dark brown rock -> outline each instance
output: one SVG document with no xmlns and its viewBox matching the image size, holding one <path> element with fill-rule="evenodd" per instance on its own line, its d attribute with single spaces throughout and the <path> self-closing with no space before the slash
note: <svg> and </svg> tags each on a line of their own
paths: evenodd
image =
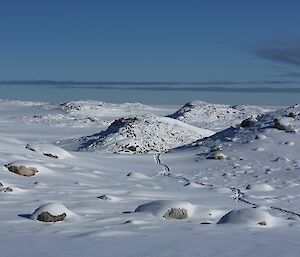
<svg viewBox="0 0 300 257">
<path fill-rule="evenodd" d="M 56 155 L 54 155 L 50 153 L 43 153 L 45 156 L 57 159 L 60 158 Z"/>
<path fill-rule="evenodd" d="M 63 221 L 66 217 L 67 216 L 66 213 L 60 214 L 62 215 L 56 215 L 58 216 L 53 215 L 48 212 L 42 212 L 42 213 L 38 215 L 37 220 L 41 221 L 42 222 L 54 222 Z"/>
</svg>

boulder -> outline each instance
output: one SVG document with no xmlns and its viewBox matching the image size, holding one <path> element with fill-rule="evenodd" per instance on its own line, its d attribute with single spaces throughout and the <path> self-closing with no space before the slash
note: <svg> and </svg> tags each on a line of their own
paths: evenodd
<svg viewBox="0 0 300 257">
<path fill-rule="evenodd" d="M 146 203 L 139 206 L 135 209 L 135 212 L 142 212 L 147 213 L 160 218 L 171 219 L 184 219 L 193 217 L 193 214 L 195 210 L 195 206 L 192 204 L 186 201 L 168 200 L 157 200 L 150 202 Z"/>
<path fill-rule="evenodd" d="M 295 112 L 289 112 L 287 115 L 287 117 L 295 118 L 297 115 Z"/>
<path fill-rule="evenodd" d="M 34 220 L 40 221 L 43 222 L 56 222 L 65 220 L 75 216 L 77 215 L 75 214 L 68 209 L 62 204 L 58 203 L 49 203 L 41 206 L 34 211 L 30 218 Z"/>
<path fill-rule="evenodd" d="M 241 122 L 240 126 L 243 127 L 249 127 L 254 125 L 257 121 L 258 120 L 253 117 L 250 117 L 246 119 Z"/>
<path fill-rule="evenodd" d="M 222 153 L 220 152 L 214 152 L 213 156 L 212 154 L 212 159 L 217 160 L 221 160 L 225 159 L 226 156 Z"/>
<path fill-rule="evenodd" d="M 259 208 L 244 208 L 246 209 L 233 210 L 229 212 L 220 219 L 217 223 L 218 224 L 229 224 L 234 225 L 232 224 L 241 225 L 254 227 L 258 227 L 265 226 L 270 227 L 276 224 L 277 219 L 269 214 L 266 210 Z"/>
<path fill-rule="evenodd" d="M 37 216 L 37 220 L 43 222 L 54 222 L 63 221 L 66 217 L 67 216 L 66 213 L 62 213 L 61 215 L 53 215 L 48 212 L 43 212 L 41 213 Z"/>
<path fill-rule="evenodd" d="M 39 171 L 34 167 L 27 167 L 23 165 L 17 166 L 18 165 L 9 164 L 4 166 L 11 172 L 18 174 L 22 176 L 33 176 Z"/>
<path fill-rule="evenodd" d="M 168 209 L 166 213 L 163 216 L 163 218 L 168 219 L 184 219 L 188 218 L 187 210 L 182 208 L 172 208 Z"/>
<path fill-rule="evenodd" d="M 292 125 L 286 122 L 282 121 L 278 119 L 274 119 L 274 127 L 278 129 L 279 130 L 283 130 L 287 132 L 293 132 L 293 128 Z"/>
</svg>

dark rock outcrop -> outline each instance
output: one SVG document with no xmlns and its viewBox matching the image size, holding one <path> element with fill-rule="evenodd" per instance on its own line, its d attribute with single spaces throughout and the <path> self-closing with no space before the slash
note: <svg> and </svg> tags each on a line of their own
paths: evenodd
<svg viewBox="0 0 300 257">
<path fill-rule="evenodd" d="M 48 212 L 43 212 L 38 215 L 37 220 L 41 221 L 42 222 L 54 222 L 63 221 L 66 217 L 67 216 L 66 213 L 62 213 L 61 215 L 56 215 L 58 216 L 53 215 Z"/>
</svg>

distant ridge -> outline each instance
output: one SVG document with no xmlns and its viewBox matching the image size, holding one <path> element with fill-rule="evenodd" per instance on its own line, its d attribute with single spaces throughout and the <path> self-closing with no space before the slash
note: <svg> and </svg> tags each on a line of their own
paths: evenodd
<svg viewBox="0 0 300 257">
<path fill-rule="evenodd" d="M 0 86 L 15 85 L 25 85 L 56 86 L 65 89 L 116 89 L 139 90 L 168 91 L 187 91 L 210 92 L 247 92 L 286 93 L 300 93 L 300 88 L 298 83 L 293 81 L 245 81 L 203 81 L 198 82 L 168 81 L 165 82 L 161 81 L 93 81 L 53 80 L 0 80 Z M 283 85 L 291 85 L 293 86 L 286 87 Z"/>
<path fill-rule="evenodd" d="M 259 84 L 261 85 L 266 84 L 270 85 L 275 84 L 273 85 L 292 84 L 298 84 L 293 81 L 278 81 L 274 80 L 258 81 L 228 81 L 224 80 L 200 81 L 87 81 L 65 80 L 0 80 L 0 85 L 255 85 Z"/>
</svg>

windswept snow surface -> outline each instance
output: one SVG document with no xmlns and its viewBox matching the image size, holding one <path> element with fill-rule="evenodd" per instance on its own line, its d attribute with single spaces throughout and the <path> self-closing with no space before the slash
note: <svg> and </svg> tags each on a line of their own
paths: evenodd
<svg viewBox="0 0 300 257">
<path fill-rule="evenodd" d="M 300 107 L 296 106 L 257 116 L 257 122 L 248 127 L 236 126 L 167 153 L 127 154 L 116 154 L 106 151 L 80 151 L 72 152 L 53 147 L 52 142 L 98 133 L 102 125 L 92 123 L 78 128 L 76 120 L 58 123 L 54 120 L 45 123 L 30 119 L 38 112 L 53 113 L 53 109 L 46 110 L 43 103 L 0 101 L 0 199 L 0 234 L 1 256 L 90 257 L 96 256 L 155 257 L 203 256 L 248 257 L 278 257 L 283 256 L 294 257 L 299 255 L 300 217 L 300 137 Z M 160 107 L 148 116 L 155 117 L 154 124 L 161 122 L 175 129 L 184 128 L 181 132 L 197 133 L 197 130 L 179 126 L 182 122 L 164 118 L 169 108 Z M 34 177 L 24 177 L 9 171 L 5 166 L 10 163 L 36 167 L 39 171 Z M 52 215 L 68 214 L 66 219 L 55 223 L 35 221 L 40 212 L 48 212 Z M 187 217 L 183 219 L 166 219 L 163 214 L 174 208 L 187 210 Z M 148 124 L 143 127 L 154 142 L 159 141 L 153 137 L 163 132 Z M 63 158 L 51 158 L 43 154 L 46 150 L 59 155 L 63 153 Z M 123 117 L 117 117 L 108 113 L 106 119 L 111 121 Z M 284 127 L 275 125 L 275 119 Z M 129 115 L 140 116 L 138 111 Z M 215 158 L 218 154 L 223 154 L 223 158 Z"/>
<path fill-rule="evenodd" d="M 168 116 L 169 117 L 180 120 L 189 124 L 203 128 L 212 129 L 210 130 L 219 131 L 231 126 L 235 125 L 239 123 L 244 119 L 249 117 L 254 116 L 271 111 L 272 110 L 268 108 L 264 108 L 256 106 L 244 105 L 233 105 L 233 106 L 221 104 L 214 104 L 208 103 L 201 101 L 193 101 L 186 104 L 174 113 Z"/>
</svg>

